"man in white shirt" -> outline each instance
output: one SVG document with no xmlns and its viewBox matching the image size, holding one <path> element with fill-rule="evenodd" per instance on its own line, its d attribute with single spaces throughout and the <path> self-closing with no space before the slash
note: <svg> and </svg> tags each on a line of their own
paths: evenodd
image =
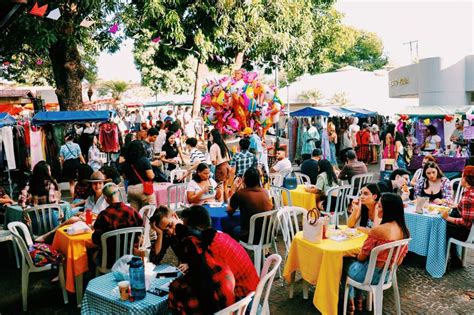
<svg viewBox="0 0 474 315">
<path fill-rule="evenodd" d="M 162 121 L 158 121 L 156 125 L 156 128 L 159 129 L 159 133 L 157 138 L 153 144 L 153 153 L 155 154 L 159 154 L 162 150 L 162 148 L 164 144 L 166 141 L 166 134 L 168 131 L 169 130 L 165 127 L 163 122 Z"/>
<path fill-rule="evenodd" d="M 292 169 L 291 161 L 287 158 L 286 157 L 286 153 L 285 149 L 279 147 L 276 151 L 276 157 L 277 161 L 275 165 L 270 169 L 270 172 L 273 173 L 278 172 L 284 174 L 290 173 Z"/>
</svg>

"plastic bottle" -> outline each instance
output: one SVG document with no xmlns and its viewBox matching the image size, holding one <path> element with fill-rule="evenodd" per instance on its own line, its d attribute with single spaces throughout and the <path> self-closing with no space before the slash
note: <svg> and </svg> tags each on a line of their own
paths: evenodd
<svg viewBox="0 0 474 315">
<path fill-rule="evenodd" d="M 145 298 L 146 294 L 145 280 L 144 267 L 141 257 L 133 256 L 129 263 L 130 284 L 132 296 L 133 296 L 134 300 L 141 300 Z"/>
<path fill-rule="evenodd" d="M 86 209 L 85 213 L 85 217 L 86 223 L 87 225 L 91 225 L 92 223 L 92 209 Z"/>
</svg>

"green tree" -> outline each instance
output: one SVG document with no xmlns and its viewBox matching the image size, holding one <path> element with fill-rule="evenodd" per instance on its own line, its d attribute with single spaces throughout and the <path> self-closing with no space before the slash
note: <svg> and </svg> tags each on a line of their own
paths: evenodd
<svg viewBox="0 0 474 315">
<path fill-rule="evenodd" d="M 317 105 L 319 100 L 320 100 L 323 98 L 323 94 L 318 90 L 316 89 L 312 89 L 314 90 L 308 90 L 303 92 L 298 95 L 298 99 L 300 99 L 304 101 L 306 101 L 314 105 Z"/>
<path fill-rule="evenodd" d="M 348 100 L 346 95 L 345 92 L 338 92 L 340 93 L 335 93 L 331 99 L 330 102 L 335 105 L 344 106 L 349 104 L 349 100 Z"/>
<path fill-rule="evenodd" d="M 33 73 L 55 86 L 61 110 L 76 110 L 82 108 L 82 81 L 86 71 L 82 59 L 84 55 L 96 56 L 101 49 L 116 50 L 122 38 L 119 34 L 114 35 L 108 32 L 108 28 L 118 19 L 117 13 L 123 9 L 125 4 L 119 1 L 111 0 L 51 0 L 47 2 L 49 10 L 60 8 L 61 16 L 57 21 L 39 17 L 28 14 L 35 2 L 31 1 L 27 7 L 0 33 L 0 44 L 4 58 L 12 63 L 5 75 L 7 79 L 25 83 Z M 95 22 L 90 28 L 80 27 L 81 22 L 85 17 Z"/>
<path fill-rule="evenodd" d="M 129 83 L 122 81 L 108 81 L 102 84 L 102 89 L 109 92 L 115 100 L 120 100 L 123 95 L 126 91 L 130 89 L 130 87 Z"/>
</svg>

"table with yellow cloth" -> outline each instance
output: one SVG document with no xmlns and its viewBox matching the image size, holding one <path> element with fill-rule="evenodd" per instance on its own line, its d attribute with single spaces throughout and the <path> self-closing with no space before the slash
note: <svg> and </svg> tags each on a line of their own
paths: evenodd
<svg viewBox="0 0 474 315">
<path fill-rule="evenodd" d="M 289 190 L 291 199 L 293 206 L 301 207 L 308 210 L 311 209 L 316 208 L 316 199 L 315 194 L 311 193 L 305 191 L 305 186 L 303 185 L 298 185 L 297 188 L 293 189 L 294 190 Z M 286 197 L 286 194 L 282 194 L 283 196 L 283 201 L 285 205 L 288 205 L 288 201 Z"/>
<path fill-rule="evenodd" d="M 311 284 L 316 286 L 313 303 L 318 310 L 323 314 L 338 314 L 338 295 L 342 273 L 343 261 L 343 256 L 356 256 L 360 251 L 367 236 L 365 235 L 344 241 L 337 242 L 329 239 L 325 239 L 320 243 L 312 243 L 303 239 L 303 234 L 299 231 L 292 242 L 284 270 L 284 277 L 288 283 L 291 283 L 292 275 L 295 271 L 300 271 L 303 279 Z"/>
<path fill-rule="evenodd" d="M 69 226 L 68 224 L 57 229 L 53 242 L 52 247 L 66 256 L 66 290 L 70 292 L 76 292 L 75 283 L 77 276 L 82 282 L 82 274 L 88 271 L 88 262 L 87 247 L 93 246 L 92 239 L 92 233 L 87 233 L 76 235 L 68 235 L 66 231 Z"/>
</svg>

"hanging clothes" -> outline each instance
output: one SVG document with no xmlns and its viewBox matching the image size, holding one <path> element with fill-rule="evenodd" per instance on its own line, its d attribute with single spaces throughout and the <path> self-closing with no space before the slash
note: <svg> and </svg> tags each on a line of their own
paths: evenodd
<svg viewBox="0 0 474 315">
<path fill-rule="evenodd" d="M 41 131 L 41 130 L 34 131 L 32 130 L 30 131 L 31 155 L 31 169 L 35 168 L 34 167 L 39 161 L 46 160 L 45 153 L 44 155 L 43 139 L 43 135 Z"/>
<path fill-rule="evenodd" d="M 17 125 L 12 127 L 13 135 L 14 146 L 14 150 L 16 165 L 17 169 L 23 172 L 28 169 L 28 155 L 24 127 Z"/>
<path fill-rule="evenodd" d="M 49 124 L 42 127 L 44 135 L 43 140 L 44 149 L 45 149 L 46 162 L 50 165 L 53 178 L 57 179 L 61 178 L 61 166 L 59 160 L 59 151 L 61 144 L 59 137 L 63 134 L 62 138 L 64 142 L 64 127 L 60 125 L 53 126 Z"/>
<path fill-rule="evenodd" d="M 7 161 L 7 165 L 9 169 L 16 169 L 16 164 L 14 152 L 14 145 L 12 127 L 8 126 L 6 126 L 0 129 L 0 142 L 2 142 L 3 143 L 4 153 Z"/>
<path fill-rule="evenodd" d="M 101 146 L 103 152 L 112 153 L 119 152 L 120 148 L 119 139 L 119 133 L 117 125 L 114 123 L 102 123 L 99 128 L 99 142 Z"/>
</svg>

